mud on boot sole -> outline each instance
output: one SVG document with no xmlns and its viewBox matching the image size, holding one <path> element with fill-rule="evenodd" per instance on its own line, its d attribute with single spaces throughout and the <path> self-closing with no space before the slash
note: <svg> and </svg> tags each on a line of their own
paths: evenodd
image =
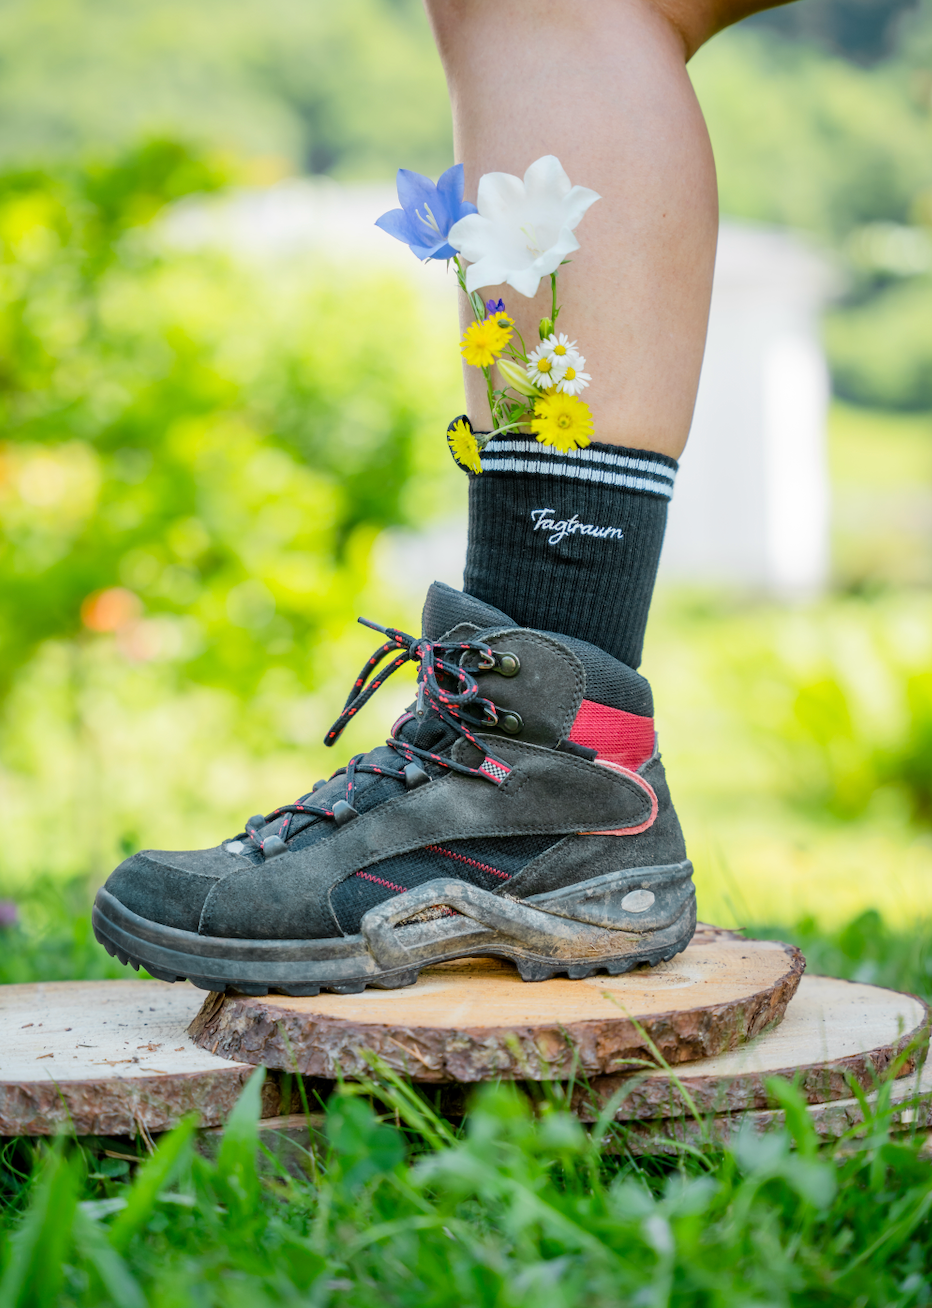
<svg viewBox="0 0 932 1308">
<path fill-rule="evenodd" d="M 622 870 L 520 900 L 485 891 L 459 879 L 438 878 L 372 908 L 363 917 L 359 934 L 315 940 L 223 939 L 168 927 L 135 914 L 105 889 L 99 890 L 92 915 L 95 935 L 110 954 L 165 981 L 186 980 L 203 989 L 221 993 L 231 990 L 258 997 L 270 992 L 311 997 L 322 990 L 354 995 L 367 987 L 396 988 L 414 985 L 422 967 L 470 956 L 491 956 L 513 961 L 524 981 L 538 981 L 561 975 L 580 980 L 603 970 L 612 976 L 669 959 L 687 947 L 695 931 L 696 905 L 690 861 L 675 864 Z"/>
</svg>

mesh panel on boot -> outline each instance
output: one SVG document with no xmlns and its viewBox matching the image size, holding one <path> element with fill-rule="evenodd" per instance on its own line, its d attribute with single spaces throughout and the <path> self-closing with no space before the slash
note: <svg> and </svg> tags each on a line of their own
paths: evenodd
<svg viewBox="0 0 932 1308">
<path fill-rule="evenodd" d="M 380 861 L 354 874 L 336 886 L 331 893 L 331 903 L 340 926 L 346 935 L 359 932 L 361 919 L 368 910 L 383 901 L 439 877 L 456 877 L 490 891 L 500 890 L 519 870 L 562 838 L 550 836 L 521 836 L 444 842 Z"/>
<path fill-rule="evenodd" d="M 552 632 L 544 632 L 562 643 L 580 659 L 586 675 L 586 698 L 605 705 L 645 717 L 653 717 L 653 698 L 649 682 L 637 672 L 587 641 Z"/>
</svg>

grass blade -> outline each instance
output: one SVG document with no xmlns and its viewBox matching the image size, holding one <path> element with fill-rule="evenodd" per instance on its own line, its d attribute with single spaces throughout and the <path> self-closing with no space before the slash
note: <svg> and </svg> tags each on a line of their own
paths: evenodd
<svg viewBox="0 0 932 1308">
<path fill-rule="evenodd" d="M 198 1123 L 198 1117 L 192 1114 L 182 1120 L 179 1124 L 158 1146 L 155 1151 L 139 1170 L 132 1186 L 128 1188 L 126 1207 L 118 1214 L 109 1228 L 110 1245 L 119 1252 L 124 1252 L 131 1240 L 146 1224 L 163 1189 L 168 1185 L 180 1162 L 188 1151 L 191 1138 Z"/>
<path fill-rule="evenodd" d="M 96 1272 L 115 1308 L 146 1308 L 146 1299 L 138 1283 L 132 1275 L 123 1259 L 108 1241 L 106 1232 L 79 1206 L 74 1215 L 74 1242 L 78 1251 Z"/>
<path fill-rule="evenodd" d="M 58 1301 L 64 1278 L 64 1267 L 72 1240 L 72 1228 L 78 1200 L 78 1187 L 74 1163 L 63 1156 L 59 1145 L 51 1152 L 44 1165 L 33 1199 L 20 1227 L 12 1239 L 12 1255 L 0 1282 L 0 1308 L 52 1308 Z"/>
</svg>

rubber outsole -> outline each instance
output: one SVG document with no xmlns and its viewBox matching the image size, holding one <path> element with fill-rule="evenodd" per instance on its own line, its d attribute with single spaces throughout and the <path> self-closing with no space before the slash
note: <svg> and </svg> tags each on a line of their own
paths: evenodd
<svg viewBox="0 0 932 1308">
<path fill-rule="evenodd" d="M 157 979 L 171 983 L 187 981 L 203 990 L 222 994 L 235 993 L 258 997 L 274 994 L 292 997 L 314 997 L 322 992 L 345 995 L 363 993 L 367 987 L 387 989 L 408 987 L 418 982 L 421 968 L 403 977 L 387 975 L 382 977 L 348 982 L 313 985 L 265 985 L 236 981 L 225 981 L 193 975 L 180 975 L 164 972 L 141 960 L 134 959 L 111 943 L 104 932 L 95 930 L 96 937 L 110 955 L 137 971 L 142 967 Z M 640 966 L 654 966 L 673 958 L 688 946 L 695 929 L 695 924 L 674 946 L 656 950 L 647 950 L 622 960 L 607 960 L 591 964 L 569 964 L 553 967 L 516 957 L 504 949 L 487 949 L 445 954 L 423 965 L 428 967 L 435 963 L 451 961 L 464 957 L 496 957 L 514 963 L 522 980 L 526 982 L 538 982 L 562 976 L 572 979 L 584 979 L 601 973 L 614 976 L 624 974 Z"/>
<path fill-rule="evenodd" d="M 616 975 L 671 959 L 688 945 L 695 931 L 696 907 L 689 861 L 681 864 L 621 871 L 523 901 L 508 900 L 457 880 L 438 879 L 367 912 L 358 935 L 315 941 L 240 940 L 201 936 L 139 917 L 103 888 L 98 894 L 92 917 L 96 939 L 119 961 L 167 982 L 187 980 L 205 991 L 263 996 L 272 993 L 301 998 L 321 993 L 357 994 L 369 987 L 392 989 L 415 985 L 423 967 L 464 957 L 489 956 L 512 962 L 524 982 L 540 981 L 562 976 L 579 980 L 601 973 Z M 413 924 L 409 919 L 426 907 L 441 904 L 454 909 L 454 916 Z M 632 900 L 632 886 L 641 894 L 649 885 L 653 911 L 623 908 Z"/>
</svg>

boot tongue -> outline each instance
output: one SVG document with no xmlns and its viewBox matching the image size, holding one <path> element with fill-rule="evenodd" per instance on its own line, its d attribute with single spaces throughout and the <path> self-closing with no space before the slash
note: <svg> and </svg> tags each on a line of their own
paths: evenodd
<svg viewBox="0 0 932 1308">
<path fill-rule="evenodd" d="M 441 582 L 434 582 L 429 588 L 423 609 L 422 630 L 424 636 L 432 640 L 438 640 L 461 623 L 468 623 L 479 629 L 490 629 L 504 626 L 511 627 L 518 625 L 509 616 L 498 609 Z"/>
<path fill-rule="evenodd" d="M 397 731 L 397 737 L 407 743 L 434 753 L 442 753 L 453 745 L 459 737 L 459 733 L 437 716 L 430 714 L 419 723 L 413 716 Z"/>
</svg>

